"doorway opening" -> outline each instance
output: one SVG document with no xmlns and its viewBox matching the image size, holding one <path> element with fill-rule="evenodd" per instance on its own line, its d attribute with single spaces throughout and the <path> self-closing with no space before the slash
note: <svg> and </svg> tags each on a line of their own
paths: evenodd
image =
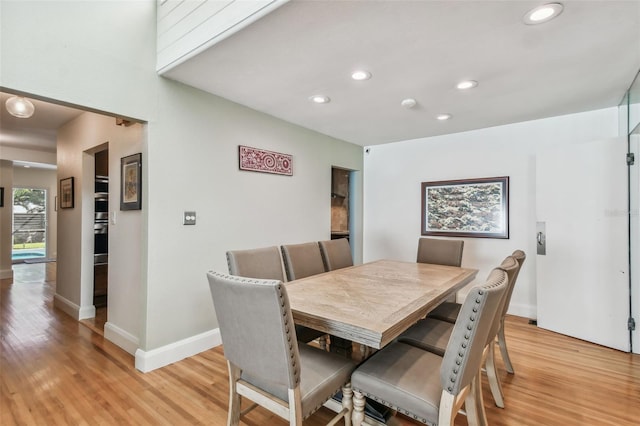
<svg viewBox="0 0 640 426">
<path fill-rule="evenodd" d="M 46 206 L 47 194 L 47 190 L 43 189 L 29 188 L 21 188 L 17 187 L 13 189 L 13 216 L 12 239 L 12 263 L 22 263 L 28 261 L 46 258 L 46 242 L 47 210 Z"/>
<path fill-rule="evenodd" d="M 350 212 L 350 205 L 351 201 L 350 192 L 350 177 L 351 171 L 346 169 L 332 167 L 331 192 L 331 239 L 350 238 L 350 221 L 351 217 Z"/>
</svg>

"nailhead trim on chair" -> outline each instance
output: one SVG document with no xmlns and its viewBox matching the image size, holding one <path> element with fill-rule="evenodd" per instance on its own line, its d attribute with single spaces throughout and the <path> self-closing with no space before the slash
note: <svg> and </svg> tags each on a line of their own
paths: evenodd
<svg viewBox="0 0 640 426">
<path fill-rule="evenodd" d="M 467 341 L 470 339 L 471 335 L 470 333 L 465 333 L 464 337 L 465 341 L 460 344 L 461 348 L 458 352 L 458 356 L 455 361 L 456 365 L 460 366 L 464 359 L 468 345 Z M 478 310 L 477 306 L 482 302 L 482 297 L 477 297 L 475 301 L 476 305 L 472 310 L 473 314 L 469 318 L 466 327 L 469 332 L 473 331 L 475 325 L 476 317 L 475 312 L 476 314 Z M 459 370 L 457 368 L 454 368 L 450 377 L 451 386 L 450 384 L 447 389 L 450 393 L 453 392 L 453 384 L 455 384 L 458 378 L 458 374 Z M 478 293 L 478 296 L 482 296 L 484 293 L 481 289 Z"/>
<path fill-rule="evenodd" d="M 287 312 L 284 308 L 285 308 L 284 297 L 282 291 L 282 284 L 275 286 L 281 302 L 280 304 L 281 310 L 284 320 L 285 330 L 288 343 L 289 341 L 290 362 L 294 372 L 294 380 L 297 386 L 300 382 L 300 369 L 299 369 L 295 358 L 295 354 L 293 350 L 293 346 L 291 332 L 291 328 L 288 321 Z"/>
</svg>

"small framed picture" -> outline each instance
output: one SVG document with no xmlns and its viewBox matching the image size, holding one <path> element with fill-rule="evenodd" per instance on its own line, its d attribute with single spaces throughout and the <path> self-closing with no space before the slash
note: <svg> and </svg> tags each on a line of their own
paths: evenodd
<svg viewBox="0 0 640 426">
<path fill-rule="evenodd" d="M 4 187 L 0 187 L 0 207 L 4 207 Z"/>
<path fill-rule="evenodd" d="M 74 177 L 68 177 L 70 178 L 61 179 L 59 193 L 60 191 L 60 208 L 63 209 L 74 208 Z"/>
<path fill-rule="evenodd" d="M 141 185 L 142 183 L 142 153 L 136 154 L 121 158 L 121 187 L 120 210 L 140 210 L 142 205 L 141 203 L 142 199 Z"/>
</svg>

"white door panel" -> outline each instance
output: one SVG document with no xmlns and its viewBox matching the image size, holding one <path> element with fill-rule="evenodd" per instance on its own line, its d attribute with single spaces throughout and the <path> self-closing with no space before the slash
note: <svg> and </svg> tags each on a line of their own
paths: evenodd
<svg viewBox="0 0 640 426">
<path fill-rule="evenodd" d="M 537 220 L 546 224 L 546 255 L 537 255 L 537 294 L 538 326 L 567 335 L 625 351 L 629 351 L 629 336 L 627 328 L 628 310 L 628 257 L 627 192 L 626 141 L 620 138 L 561 147 L 538 155 L 536 161 L 536 196 Z"/>
</svg>

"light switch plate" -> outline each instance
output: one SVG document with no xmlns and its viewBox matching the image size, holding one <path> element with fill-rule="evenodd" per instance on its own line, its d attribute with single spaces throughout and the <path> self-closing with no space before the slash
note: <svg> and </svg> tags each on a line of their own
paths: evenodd
<svg viewBox="0 0 640 426">
<path fill-rule="evenodd" d="M 185 211 L 183 215 L 183 225 L 196 225 L 196 212 L 194 211 Z"/>
</svg>

